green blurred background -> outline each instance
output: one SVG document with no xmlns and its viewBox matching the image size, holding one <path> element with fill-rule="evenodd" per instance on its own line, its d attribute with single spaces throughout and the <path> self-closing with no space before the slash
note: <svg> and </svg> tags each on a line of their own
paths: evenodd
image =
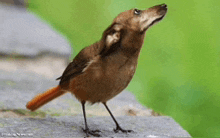
<svg viewBox="0 0 220 138">
<path fill-rule="evenodd" d="M 209 0 L 105 0 L 67 0 L 63 1 L 59 0 L 28 0 L 29 10 L 42 18 L 58 31 L 68 38 L 73 48 L 73 54 L 71 59 L 84 47 L 89 45 L 97 41 L 101 38 L 102 33 L 111 23 L 113 19 L 121 12 L 134 8 L 145 9 L 158 4 L 166 3 L 168 6 L 168 12 L 166 17 L 158 24 L 149 29 L 146 34 L 145 42 L 140 55 L 137 71 L 134 78 L 127 88 L 134 93 L 139 101 L 144 105 L 151 108 L 160 113 L 171 116 L 185 129 L 194 137 L 201 136 L 220 136 L 220 84 L 220 76 L 219 72 L 220 66 L 219 58 L 220 50 L 220 41 L 219 37 L 220 29 L 219 25 L 220 19 L 219 15 L 220 13 L 220 1 Z"/>
</svg>

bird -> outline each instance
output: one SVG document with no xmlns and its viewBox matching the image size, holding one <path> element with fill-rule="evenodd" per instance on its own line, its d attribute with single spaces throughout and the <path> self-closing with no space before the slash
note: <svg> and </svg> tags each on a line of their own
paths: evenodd
<svg viewBox="0 0 220 138">
<path fill-rule="evenodd" d="M 126 130 L 121 127 L 111 112 L 107 105 L 107 101 L 108 101 L 123 91 L 128 85 L 134 76 L 138 61 L 138 59 L 144 40 L 146 31 L 152 26 L 163 19 L 167 12 L 167 4 L 160 4 L 144 10 L 134 9 L 128 10 L 121 13 L 115 18 L 110 26 L 104 31 L 100 40 L 93 44 L 82 49 L 68 65 L 61 76 L 56 80 L 60 80 L 59 85 L 53 87 L 46 91 L 35 96 L 32 100 L 27 103 L 26 108 L 32 111 L 34 111 L 50 101 L 68 92 L 72 94 L 81 102 L 85 125 L 85 129 L 83 129 L 87 136 L 99 136 L 99 130 L 90 130 L 87 123 L 85 108 L 85 103 L 87 102 L 92 104 L 99 103 L 103 104 L 109 113 L 116 125 L 115 132 L 119 132 L 120 131 L 125 133 L 134 131 L 130 130 Z"/>
</svg>

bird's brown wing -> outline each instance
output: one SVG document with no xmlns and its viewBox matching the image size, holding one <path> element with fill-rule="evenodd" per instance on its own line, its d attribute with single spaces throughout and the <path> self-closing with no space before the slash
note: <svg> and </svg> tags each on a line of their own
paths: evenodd
<svg viewBox="0 0 220 138">
<path fill-rule="evenodd" d="M 60 78 L 60 82 L 59 84 L 61 85 L 65 83 L 65 82 L 69 82 L 70 79 L 82 73 L 82 70 L 87 66 L 86 62 L 87 63 L 85 60 L 84 62 L 82 62 L 79 64 L 77 64 L 73 62 L 69 63 L 69 64 L 63 73 L 61 77 L 60 77 L 55 80 L 59 80 Z"/>
<path fill-rule="evenodd" d="M 70 79 L 75 77 L 80 74 L 83 73 L 83 70 L 88 64 L 91 60 L 98 55 L 99 55 L 103 48 L 103 45 L 98 44 L 100 43 L 96 43 L 92 45 L 81 50 L 78 54 L 73 60 L 67 67 L 64 71 L 61 77 L 57 78 L 58 81 L 60 78 L 60 82 L 59 84 L 61 85 L 67 82 L 69 82 Z"/>
<path fill-rule="evenodd" d="M 88 47 L 87 47 L 80 51 L 80 52 L 67 67 L 64 71 L 61 77 L 60 77 L 55 80 L 59 80 L 60 78 L 60 82 L 59 84 L 61 85 L 67 82 L 69 82 L 70 79 L 76 76 L 81 74 L 83 70 L 87 65 L 87 64 L 91 59 L 91 57 L 86 56 L 85 52 L 87 48 L 90 48 Z"/>
</svg>

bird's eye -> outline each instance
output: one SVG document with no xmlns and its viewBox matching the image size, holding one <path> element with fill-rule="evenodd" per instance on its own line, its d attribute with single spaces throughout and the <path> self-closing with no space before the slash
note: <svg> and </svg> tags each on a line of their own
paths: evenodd
<svg viewBox="0 0 220 138">
<path fill-rule="evenodd" d="M 139 15 L 140 15 L 141 11 L 142 10 L 134 9 L 134 14 Z"/>
</svg>

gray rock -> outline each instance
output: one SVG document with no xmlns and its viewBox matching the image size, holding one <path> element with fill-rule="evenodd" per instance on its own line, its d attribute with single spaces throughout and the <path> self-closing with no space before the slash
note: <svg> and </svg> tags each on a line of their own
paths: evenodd
<svg viewBox="0 0 220 138">
<path fill-rule="evenodd" d="M 26 102 L 32 98 L 34 94 L 41 92 L 45 91 L 45 87 L 52 86 L 57 83 L 55 81 L 53 82 L 50 81 L 45 78 L 44 77 L 34 73 L 21 71 L 11 72 L 4 71 L 0 70 L 0 109 L 25 109 Z"/>
<path fill-rule="evenodd" d="M 101 131 L 99 134 L 104 137 L 168 137 L 190 137 L 190 135 L 184 130 L 172 119 L 168 117 L 133 117 L 125 116 L 123 117 L 117 117 L 118 122 L 120 122 L 121 126 L 125 129 L 131 129 L 135 132 L 129 133 L 121 133 L 123 132 L 114 133 L 113 128 L 115 128 L 115 124 L 110 117 L 88 117 L 88 125 L 91 130 L 95 130 L 97 129 Z M 37 118 L 25 118 L 21 119 L 17 118 L 8 118 L 0 119 L 0 136 L 2 135 L 4 137 L 11 135 L 25 135 L 31 137 L 52 137 L 56 138 L 63 137 L 84 137 L 86 136 L 83 131 L 84 125 L 83 116 L 62 116 L 64 117 L 48 118 L 43 119 Z"/>
<path fill-rule="evenodd" d="M 64 37 L 60 35 L 56 32 L 48 25 L 44 22 L 43 22 L 38 18 L 34 15 L 26 11 L 26 9 L 13 6 L 9 6 L 0 4 L 0 54 L 7 55 L 11 54 L 25 56 L 32 56 L 30 57 L 36 56 L 42 53 L 54 53 L 58 55 L 69 57 L 71 54 L 71 50 L 70 45 Z"/>
</svg>

